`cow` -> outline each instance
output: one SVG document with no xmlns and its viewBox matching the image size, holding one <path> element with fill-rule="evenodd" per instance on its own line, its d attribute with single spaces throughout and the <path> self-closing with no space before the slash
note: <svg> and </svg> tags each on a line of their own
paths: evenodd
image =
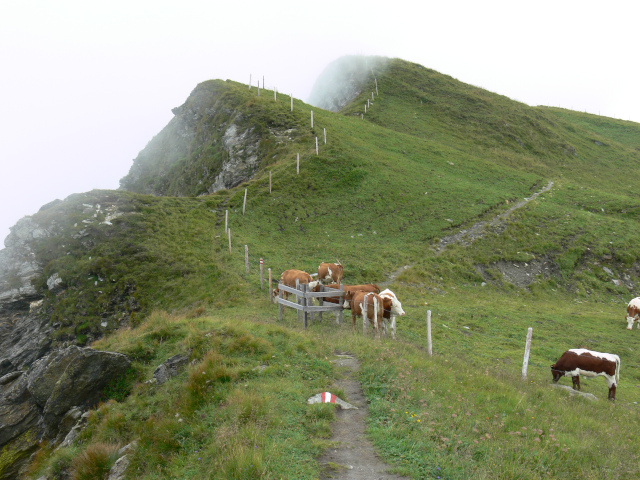
<svg viewBox="0 0 640 480">
<path fill-rule="evenodd" d="M 571 376 L 574 390 L 580 390 L 580 385 L 579 376 L 582 375 L 589 377 L 604 376 L 607 382 L 609 389 L 608 399 L 615 400 L 616 386 L 619 381 L 620 363 L 620 359 L 618 355 L 613 354 L 596 352 L 585 349 L 571 349 L 564 352 L 560 358 L 555 364 L 551 365 L 551 370 L 553 378 L 553 383 L 557 383 L 561 376 Z"/>
<path fill-rule="evenodd" d="M 299 285 L 304 284 L 308 284 L 310 289 L 312 290 L 321 282 L 312 280 L 312 276 L 306 272 L 294 269 L 290 269 L 284 271 L 281 275 L 280 283 L 284 284 L 286 286 L 295 288 L 297 279 Z M 279 293 L 279 289 L 277 286 L 273 291 L 274 302 Z M 283 295 L 288 300 L 289 293 L 284 290 Z"/>
<path fill-rule="evenodd" d="M 352 323 L 353 331 L 355 332 L 356 316 L 362 316 L 364 321 L 364 312 L 365 300 L 367 305 L 367 319 L 373 324 L 376 338 L 380 339 L 379 328 L 383 320 L 383 312 L 384 308 L 383 299 L 378 294 L 371 292 L 356 291 L 352 293 L 350 302 L 352 317 Z"/>
<path fill-rule="evenodd" d="M 630 301 L 627 307 L 627 314 L 626 318 L 627 322 L 627 329 L 631 330 L 633 326 L 634 320 L 639 319 L 637 326 L 640 330 L 640 297 L 636 297 Z"/>
<path fill-rule="evenodd" d="M 343 266 L 339 263 L 321 263 L 318 268 L 318 279 L 322 281 L 331 281 L 339 285 L 341 282 L 343 275 Z"/>
<path fill-rule="evenodd" d="M 349 294 L 352 294 L 357 291 L 371 292 L 376 293 L 380 293 L 380 289 L 377 285 L 373 284 L 352 285 L 348 285 L 342 284 L 342 288 L 345 293 L 345 302 L 343 306 L 345 309 L 350 307 L 349 303 L 350 299 Z M 332 303 L 338 303 L 338 297 L 325 297 L 323 300 Z M 333 289 L 340 289 L 341 285 L 336 283 L 325 285 L 325 287 Z M 320 291 L 321 284 L 319 285 L 313 290 L 316 292 Z"/>
<path fill-rule="evenodd" d="M 384 318 L 383 327 L 386 334 L 387 329 L 387 320 L 389 320 L 391 336 L 395 339 L 396 327 L 396 316 L 404 316 L 405 314 L 400 302 L 392 291 L 388 289 L 386 289 L 380 293 L 380 297 L 387 299 L 390 301 L 385 303 L 383 317 Z"/>
</svg>

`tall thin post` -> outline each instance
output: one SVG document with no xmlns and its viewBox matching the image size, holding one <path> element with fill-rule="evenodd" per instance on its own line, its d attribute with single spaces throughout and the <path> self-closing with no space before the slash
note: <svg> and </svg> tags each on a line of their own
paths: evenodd
<svg viewBox="0 0 640 480">
<path fill-rule="evenodd" d="M 268 281 L 269 299 L 271 303 L 273 301 L 272 294 L 273 296 L 272 287 L 272 273 L 271 268 L 268 268 Z"/>
<path fill-rule="evenodd" d="M 377 80 L 378 79 L 374 78 L 376 93 L 376 95 L 379 95 L 378 88 Z"/>
<path fill-rule="evenodd" d="M 311 111 L 311 127 L 313 130 L 313 124 L 314 126 L 313 121 L 313 111 Z"/>
<path fill-rule="evenodd" d="M 307 299 L 306 295 L 308 288 L 308 284 L 304 284 L 300 285 L 302 292 L 303 319 L 304 329 L 306 330 L 308 326 L 308 312 L 306 308 L 307 306 Z"/>
<path fill-rule="evenodd" d="M 273 172 L 269 171 L 269 192 L 271 195 L 272 191 L 272 173 Z"/>
<path fill-rule="evenodd" d="M 227 233 L 228 229 L 228 210 L 226 210 L 225 213 L 225 233 Z"/>
<path fill-rule="evenodd" d="M 319 154 L 318 145 L 318 139 L 316 135 L 315 139 L 316 153 L 317 156 Z"/>
<path fill-rule="evenodd" d="M 527 372 L 530 352 L 531 343 L 532 339 L 532 327 L 529 327 L 528 330 L 526 341 L 524 357 L 523 363 L 522 374 L 522 380 L 526 380 L 527 376 Z"/>
<path fill-rule="evenodd" d="M 278 284 L 279 293 L 278 294 L 279 299 L 278 300 L 279 310 L 279 314 L 278 318 L 281 322 L 283 317 L 284 306 L 281 301 L 283 298 L 283 291 L 280 287 L 280 284 Z"/>
<path fill-rule="evenodd" d="M 264 288 L 264 269 L 263 260 L 264 259 L 260 258 L 260 276 L 261 290 L 265 289 Z"/>
<path fill-rule="evenodd" d="M 231 230 L 229 227 L 228 231 L 228 235 L 229 251 L 230 255 L 232 253 L 231 242 Z"/>
<path fill-rule="evenodd" d="M 245 213 L 246 204 L 247 196 L 247 189 L 245 189 L 243 205 L 243 216 Z"/>
<path fill-rule="evenodd" d="M 372 96 L 372 102 L 374 99 L 374 92 L 371 92 Z"/>
<path fill-rule="evenodd" d="M 300 304 L 300 296 L 298 295 L 298 291 L 300 288 L 299 279 L 296 279 L 295 285 L 296 289 L 296 302 L 299 306 Z M 301 310 L 297 310 L 298 322 L 300 322 L 301 318 Z"/>
<path fill-rule="evenodd" d="M 364 107 L 365 111 L 364 109 L 364 113 L 367 113 L 367 108 L 369 100 L 368 100 Z"/>
<path fill-rule="evenodd" d="M 328 143 L 327 142 L 326 132 L 326 128 L 323 128 L 324 138 L 324 144 Z"/>
<path fill-rule="evenodd" d="M 432 346 L 431 325 L 431 310 L 427 310 L 427 352 L 430 357 L 432 356 Z"/>
<path fill-rule="evenodd" d="M 299 174 L 299 153 L 297 153 L 297 158 L 296 162 L 297 170 L 297 174 Z"/>
<path fill-rule="evenodd" d="M 246 272 L 248 275 L 249 271 L 249 260 L 248 245 L 245 245 L 245 266 Z"/>
</svg>

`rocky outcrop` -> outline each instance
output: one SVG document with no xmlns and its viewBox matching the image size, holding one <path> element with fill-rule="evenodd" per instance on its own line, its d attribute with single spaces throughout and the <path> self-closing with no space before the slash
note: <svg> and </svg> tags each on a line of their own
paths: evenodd
<svg viewBox="0 0 640 480">
<path fill-rule="evenodd" d="M 178 354 L 171 357 L 157 367 L 153 374 L 153 380 L 159 385 L 165 382 L 169 379 L 177 375 L 188 363 L 188 356 Z"/>
<path fill-rule="evenodd" d="M 8 309 L 15 310 L 28 308 L 29 303 L 39 297 L 30 281 L 40 275 L 42 271 L 42 267 L 38 262 L 31 246 L 32 241 L 50 236 L 51 232 L 37 224 L 31 217 L 27 216 L 18 221 L 15 226 L 10 228 L 11 232 L 4 241 L 5 248 L 0 251 L 0 309 Z"/>
<path fill-rule="evenodd" d="M 128 174 L 120 180 L 121 189 L 134 192 L 163 196 L 196 196 L 234 187 L 252 177 L 258 169 L 260 158 L 260 146 L 263 136 L 271 138 L 269 131 L 261 127 L 248 111 L 242 95 L 248 95 L 248 91 L 226 82 L 213 80 L 199 84 L 183 105 L 172 109 L 174 116 L 164 129 L 149 142 L 136 158 Z"/>
<path fill-rule="evenodd" d="M 82 412 L 87 410 L 98 403 L 109 383 L 124 375 L 130 364 L 130 360 L 125 355 L 72 346 L 49 354 L 36 362 L 29 371 L 15 371 L 0 378 L 0 472 L 0 479 L 15 478 L 20 468 L 37 448 L 40 440 L 47 438 L 57 443 L 61 442 L 82 416 Z"/>
</svg>

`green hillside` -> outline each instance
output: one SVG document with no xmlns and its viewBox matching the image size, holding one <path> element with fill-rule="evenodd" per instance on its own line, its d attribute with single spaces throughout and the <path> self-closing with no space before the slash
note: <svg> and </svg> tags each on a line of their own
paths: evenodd
<svg viewBox="0 0 640 480">
<path fill-rule="evenodd" d="M 353 351 L 362 361 L 360 377 L 370 402 L 369 433 L 382 459 L 410 478 L 637 478 L 640 449 L 632 440 L 639 426 L 640 378 L 636 331 L 626 331 L 625 304 L 637 295 L 640 273 L 640 244 L 636 240 L 640 199 L 630 179 L 640 172 L 640 124 L 545 107 L 531 107 L 397 58 L 373 67 L 358 96 L 339 113 L 322 110 L 284 96 L 217 79 L 199 84 L 181 109 L 196 112 L 192 137 L 178 137 L 174 120 L 150 144 L 121 184 L 130 191 L 95 191 L 72 197 L 33 216 L 36 221 L 61 233 L 59 239 L 40 241 L 37 254 L 46 267 L 39 283 L 58 341 L 85 344 L 104 336 L 94 347 L 119 351 L 134 357 L 134 370 L 92 416 L 78 446 L 45 453 L 33 462 L 32 477 L 80 468 L 75 459 L 95 448 L 140 441 L 132 464 L 137 478 L 320 478 L 316 457 L 327 447 L 332 408 L 308 409 L 304 399 L 331 386 L 339 371 L 330 361 L 333 351 Z M 259 280 L 259 258 L 277 276 L 288 267 L 314 272 L 320 262 L 339 260 L 345 267 L 344 283 L 388 282 L 408 312 L 398 325 L 398 342 L 351 335 L 350 321 L 338 326 L 326 319 L 304 331 L 290 311 L 282 325 Z M 582 347 L 619 354 L 623 363 L 616 404 L 603 401 L 606 387 L 603 379 L 583 380 L 583 389 L 601 399 L 593 403 L 550 388 L 550 366 L 565 349 Z M 223 126 L 232 121 L 258 136 L 254 177 L 236 187 L 207 195 L 207 182 L 215 178 L 225 157 Z M 144 383 L 157 365 L 175 353 L 187 353 L 193 361 L 187 372 L 157 388 Z M 477 239 L 442 247 L 441 240 L 479 223 L 488 222 Z M 534 327 L 534 340 L 527 382 L 519 379 L 527 327 Z M 427 308 L 434 312 L 434 358 L 425 354 Z M 45 280 L 57 271 L 66 284 L 63 294 L 48 293 Z M 551 189 L 512 212 L 508 209 L 552 183 Z M 231 235 L 231 253 L 224 227 L 227 210 Z M 245 244 L 249 252 L 250 273 L 245 273 Z M 268 367 L 262 375 L 252 369 L 262 363 Z"/>
</svg>

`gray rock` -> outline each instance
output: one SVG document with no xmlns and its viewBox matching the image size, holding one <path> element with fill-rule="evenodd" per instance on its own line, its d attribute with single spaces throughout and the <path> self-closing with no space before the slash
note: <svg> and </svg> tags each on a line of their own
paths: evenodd
<svg viewBox="0 0 640 480">
<path fill-rule="evenodd" d="M 50 276 L 47 280 L 47 286 L 49 290 L 53 293 L 57 293 L 61 291 L 63 288 L 62 286 L 63 282 L 58 273 L 54 273 L 54 274 Z"/>
<path fill-rule="evenodd" d="M 111 469 L 109 473 L 108 480 L 124 480 L 124 475 L 130 463 L 128 455 L 124 455 L 117 460 Z"/>
<path fill-rule="evenodd" d="M 22 369 L 28 368 L 38 359 L 50 352 L 52 341 L 49 335 L 52 329 L 47 320 L 34 314 L 23 312 L 14 312 L 10 314 L 0 312 L 0 376 Z"/>
<path fill-rule="evenodd" d="M 612 276 L 614 275 L 613 271 L 611 269 L 607 267 L 603 267 L 603 271 L 609 275 Z"/>
<path fill-rule="evenodd" d="M 183 355 L 177 354 L 167 360 L 157 367 L 153 374 L 153 377 L 159 385 L 165 382 L 170 378 L 177 375 L 182 368 L 188 363 L 188 357 Z"/>
</svg>

